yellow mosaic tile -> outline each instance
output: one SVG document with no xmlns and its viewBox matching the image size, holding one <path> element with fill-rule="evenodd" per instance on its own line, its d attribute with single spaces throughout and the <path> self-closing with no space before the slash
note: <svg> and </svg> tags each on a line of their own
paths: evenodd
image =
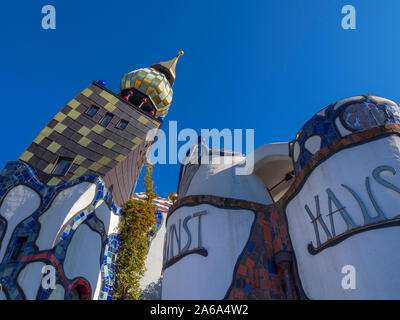
<svg viewBox="0 0 400 320">
<path fill-rule="evenodd" d="M 43 136 L 48 137 L 53 131 L 54 130 L 46 126 L 41 132 L 40 134 L 45 135 Z"/>
<path fill-rule="evenodd" d="M 75 110 L 71 110 L 67 115 L 71 118 L 75 120 L 79 117 L 80 113 Z"/>
<path fill-rule="evenodd" d="M 96 162 L 92 164 L 88 169 L 94 171 L 98 171 L 103 165 L 100 164 Z"/>
<path fill-rule="evenodd" d="M 27 150 L 20 156 L 20 158 L 19 159 L 25 162 L 28 162 L 33 155 L 33 153 Z"/>
<path fill-rule="evenodd" d="M 120 162 L 126 159 L 126 156 L 122 155 L 119 155 L 114 159 L 118 162 Z"/>
<path fill-rule="evenodd" d="M 89 97 L 93 92 L 91 89 L 87 88 L 86 89 L 82 91 L 82 94 L 86 96 L 87 97 Z"/>
<path fill-rule="evenodd" d="M 54 166 L 54 164 L 50 163 L 50 165 L 49 163 L 43 171 L 44 172 L 48 174 L 49 174 L 51 173 Z"/>
<path fill-rule="evenodd" d="M 108 139 L 103 143 L 103 147 L 104 146 L 108 148 L 111 149 L 115 144 L 114 142 Z"/>
<path fill-rule="evenodd" d="M 112 104 L 111 104 L 109 101 L 104 107 L 107 111 L 112 112 L 117 108 Z"/>
<path fill-rule="evenodd" d="M 56 153 L 59 149 L 60 147 L 61 149 L 61 145 L 56 142 L 53 141 L 53 142 L 46 148 L 50 151 L 54 153 Z"/>
<path fill-rule="evenodd" d="M 40 133 L 33 141 L 34 142 L 37 144 L 40 144 L 45 137 L 45 136 Z"/>
<path fill-rule="evenodd" d="M 49 185 L 58 185 L 61 181 L 61 179 L 54 177 L 46 184 Z"/>
<path fill-rule="evenodd" d="M 79 167 L 74 171 L 74 175 L 78 176 L 78 177 L 82 175 L 87 172 L 87 168 L 81 167 Z"/>
<path fill-rule="evenodd" d="M 149 86 L 146 91 L 146 94 L 151 94 L 149 93 L 153 92 L 154 88 Z"/>
<path fill-rule="evenodd" d="M 86 158 L 80 155 L 77 155 L 74 160 L 74 164 L 80 165 L 85 159 L 86 161 Z"/>
<path fill-rule="evenodd" d="M 130 141 L 133 141 L 131 142 L 137 145 L 138 145 L 144 140 L 140 139 L 142 138 L 136 137 Z"/>
<path fill-rule="evenodd" d="M 79 144 L 85 147 L 87 147 L 91 141 L 91 140 L 85 137 L 82 137 L 78 142 Z"/>
<path fill-rule="evenodd" d="M 108 91 L 103 90 L 100 94 L 100 96 L 107 100 L 108 101 L 112 104 L 115 104 L 118 100 L 119 99 L 107 92 Z"/>
<path fill-rule="evenodd" d="M 73 109 L 77 108 L 80 104 L 80 102 L 76 101 L 78 100 L 73 99 L 67 104 Z"/>
<path fill-rule="evenodd" d="M 88 135 L 91 131 L 90 129 L 84 126 L 82 126 L 78 131 L 78 133 L 82 135 L 83 136 L 84 136 Z"/>
<path fill-rule="evenodd" d="M 105 156 L 104 156 L 97 162 L 102 165 L 107 165 L 111 160 L 111 159 Z"/>
<path fill-rule="evenodd" d="M 141 115 L 137 120 L 143 124 L 147 124 L 149 120 L 143 116 Z"/>
<path fill-rule="evenodd" d="M 52 129 L 55 131 L 56 131 L 61 134 L 67 127 L 68 126 L 63 125 L 65 124 L 59 123 Z"/>
<path fill-rule="evenodd" d="M 97 132 L 95 133 L 100 134 L 104 131 L 104 127 L 101 126 L 97 124 L 92 128 L 92 131 Z"/>
<path fill-rule="evenodd" d="M 67 117 L 64 113 L 60 112 L 56 114 L 54 118 L 56 120 L 60 122 L 61 122 Z"/>
</svg>

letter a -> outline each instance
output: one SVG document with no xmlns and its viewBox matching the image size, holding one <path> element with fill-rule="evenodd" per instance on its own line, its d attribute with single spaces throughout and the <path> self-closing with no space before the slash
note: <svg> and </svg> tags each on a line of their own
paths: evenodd
<svg viewBox="0 0 400 320">
<path fill-rule="evenodd" d="M 56 278 L 55 274 L 56 274 L 55 268 L 51 265 L 46 265 L 45 267 L 44 265 L 41 271 L 43 275 L 44 274 L 48 272 L 49 273 L 42 277 L 42 288 L 45 290 L 50 289 L 54 290 L 55 288 Z"/>
<path fill-rule="evenodd" d="M 356 29 L 356 11 L 354 6 L 350 5 L 344 5 L 342 9 L 342 14 L 347 14 L 342 19 L 341 25 L 342 23 L 342 28 L 346 30 L 349 29 Z"/>
<path fill-rule="evenodd" d="M 50 5 L 46 5 L 42 7 L 42 11 L 40 12 L 47 15 L 42 18 L 42 28 L 47 30 L 48 29 L 56 29 L 56 11 L 54 6 Z"/>
<path fill-rule="evenodd" d="M 347 290 L 350 289 L 356 289 L 356 271 L 354 266 L 350 265 L 344 265 L 341 271 L 342 274 L 346 274 L 343 278 L 341 284 L 343 289 Z"/>
</svg>

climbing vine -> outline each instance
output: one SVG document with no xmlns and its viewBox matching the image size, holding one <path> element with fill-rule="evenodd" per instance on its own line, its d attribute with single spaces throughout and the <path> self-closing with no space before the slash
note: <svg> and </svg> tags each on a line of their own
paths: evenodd
<svg viewBox="0 0 400 320">
<path fill-rule="evenodd" d="M 117 281 L 114 293 L 114 300 L 137 300 L 141 299 L 140 279 L 142 278 L 146 270 L 145 266 L 145 262 L 148 250 L 148 236 L 150 231 L 154 229 L 156 225 L 156 221 L 154 213 L 156 209 L 151 201 L 158 196 L 154 191 L 152 176 L 153 168 L 149 162 L 145 162 L 145 167 L 144 184 L 146 196 L 145 200 L 130 199 L 122 205 L 123 216 L 118 231 L 118 235 L 120 242 L 119 251 L 117 257 Z"/>
</svg>

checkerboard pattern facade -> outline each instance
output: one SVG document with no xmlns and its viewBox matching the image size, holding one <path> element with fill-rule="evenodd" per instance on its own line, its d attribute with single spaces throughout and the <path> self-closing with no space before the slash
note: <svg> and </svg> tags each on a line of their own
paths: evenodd
<svg viewBox="0 0 400 320">
<path fill-rule="evenodd" d="M 64 182 L 71 181 L 85 174 L 93 174 L 103 177 L 113 168 L 126 159 L 130 153 L 145 143 L 146 136 L 149 131 L 160 127 L 160 122 L 114 94 L 97 83 L 92 83 L 60 110 L 44 128 L 19 158 L 35 169 L 41 181 L 49 185 L 57 185 Z M 55 176 L 52 172 L 59 157 L 73 159 L 73 163 L 68 172 L 63 176 Z M 113 118 L 107 126 L 102 126 L 101 123 L 106 114 L 112 114 Z M 127 121 L 129 125 L 123 130 L 119 129 L 118 125 L 121 120 Z M 91 116 L 87 113 L 92 106 L 99 108 L 96 114 Z"/>
</svg>

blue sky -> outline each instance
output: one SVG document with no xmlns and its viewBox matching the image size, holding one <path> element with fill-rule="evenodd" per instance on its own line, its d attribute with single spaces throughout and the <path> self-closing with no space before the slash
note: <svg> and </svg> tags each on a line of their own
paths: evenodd
<svg viewBox="0 0 400 320">
<path fill-rule="evenodd" d="M 346 1 L 320 0 L 239 1 L 233 0 L 203 1 L 91 1 L 28 0 L 16 2 L 2 1 L 0 5 L 0 31 L 1 39 L 0 62 L 0 82 L 2 121 L 0 127 L 1 141 L 0 166 L 4 167 L 6 161 L 16 160 L 40 131 L 61 108 L 94 80 L 103 79 L 111 90 L 118 91 L 120 77 L 126 72 L 172 58 L 180 50 L 186 51 L 178 65 L 172 106 L 164 124 L 164 129 L 168 128 L 168 121 L 178 121 L 178 129 L 191 128 L 200 133 L 201 128 L 255 129 L 255 148 L 270 142 L 289 141 L 312 115 L 327 105 L 340 99 L 361 94 L 370 94 L 400 101 L 398 78 L 400 70 L 399 60 L 400 0 L 350 0 Z M 166 196 L 177 188 L 179 165 L 156 165 L 153 175 L 159 195 Z M 343 30 L 341 8 L 347 3 L 356 7 L 357 30 Z M 41 29 L 42 8 L 46 3 L 56 7 L 56 30 Z M 140 192 L 143 188 L 140 181 L 136 190 Z"/>
</svg>

